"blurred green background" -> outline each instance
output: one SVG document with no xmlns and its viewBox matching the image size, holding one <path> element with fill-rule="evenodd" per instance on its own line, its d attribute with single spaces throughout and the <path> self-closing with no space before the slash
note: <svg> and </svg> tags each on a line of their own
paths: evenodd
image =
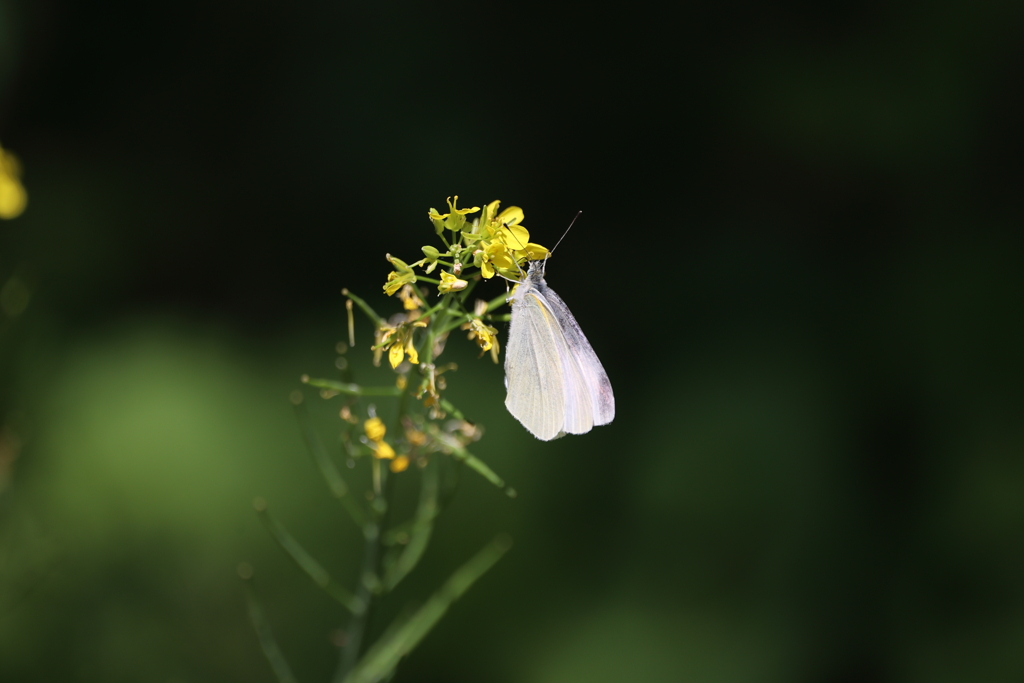
<svg viewBox="0 0 1024 683">
<path fill-rule="evenodd" d="M 385 252 L 412 259 L 434 238 L 424 212 L 457 192 L 464 206 L 498 200 L 523 207 L 534 240 L 553 245 L 579 208 L 584 213 L 548 268 L 548 281 L 570 305 L 606 366 L 617 394 L 617 420 L 586 435 L 538 443 L 503 410 L 502 371 L 454 336 L 445 354 L 460 363 L 448 394 L 488 431 L 473 450 L 521 492 L 511 501 L 478 477 L 467 475 L 422 564 L 393 604 L 425 595 L 498 531 L 509 531 L 516 543 L 400 668 L 398 680 L 431 682 L 780 681 L 815 683 L 1024 681 L 1024 135 L 1024 4 L 1010 2 L 720 3 L 668 6 L 207 1 L 74 3 L 67 0 L 4 0 L 0 5 L 0 143 L 20 156 L 30 200 L 23 216 L 0 224 L 0 279 L 30 293 L 27 308 L 5 312 L 0 340 L 0 681 L 273 681 L 248 621 L 236 566 L 248 561 L 282 647 L 302 681 L 328 680 L 337 655 L 331 639 L 346 617 L 298 571 L 260 527 L 250 503 L 257 494 L 340 579 L 354 581 L 361 543 L 308 460 L 288 399 L 302 373 L 334 377 L 334 344 L 346 336 L 342 286 L 365 295 L 384 313 Z M 369 361 L 370 328 L 360 320 L 354 363 Z M 325 438 L 338 431 L 333 407 L 316 404 Z M 365 366 L 358 379 L 391 381 Z"/>
</svg>

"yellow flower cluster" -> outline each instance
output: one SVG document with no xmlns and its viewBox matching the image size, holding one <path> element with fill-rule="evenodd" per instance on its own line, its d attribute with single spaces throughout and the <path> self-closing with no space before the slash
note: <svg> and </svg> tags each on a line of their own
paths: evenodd
<svg viewBox="0 0 1024 683">
<path fill-rule="evenodd" d="M 529 233 L 523 225 L 523 210 L 513 206 L 500 211 L 500 202 L 494 201 L 484 207 L 457 208 L 458 196 L 448 199 L 449 212 L 443 214 L 431 209 L 428 215 L 444 248 L 422 246 L 423 259 L 408 263 L 388 253 L 387 258 L 392 267 L 382 291 L 401 300 L 402 310 L 384 320 L 364 300 L 343 288 L 349 319 L 349 344 L 337 344 L 339 355 L 355 344 L 352 312 L 357 305 L 375 323 L 374 365 L 379 365 L 385 355 L 396 373 L 395 386 L 366 391 L 346 376 L 346 382 L 304 379 L 321 388 L 324 399 L 334 395 L 400 397 L 400 430 L 387 439 L 388 430 L 371 404 L 362 415 L 355 398 L 340 409 L 339 417 L 347 423 L 344 444 L 351 457 L 373 455 L 374 493 L 380 495 L 384 460 L 392 472 L 406 471 L 413 463 L 422 468 L 435 453 L 454 455 L 463 460 L 472 459 L 465 447 L 481 437 L 483 429 L 465 420 L 459 409 L 441 395 L 446 391 L 447 373 L 457 369 L 456 364 L 437 362 L 451 333 L 461 328 L 479 346 L 481 358 L 487 352 L 497 364 L 500 348 L 497 329 L 490 324 L 492 311 L 506 299 L 500 296 L 468 306 L 469 295 L 482 279 L 498 275 L 512 279 L 521 277 L 527 261 L 547 257 L 547 248 L 529 241 Z M 439 299 L 429 302 L 425 283 L 436 285 Z M 349 364 L 340 357 L 336 367 L 345 372 Z M 364 434 L 352 439 L 361 422 Z M 420 405 L 417 409 L 408 404 L 413 397 Z"/>
<path fill-rule="evenodd" d="M 515 206 L 509 207 L 498 213 L 500 201 L 494 201 L 486 206 L 479 221 L 474 223 L 474 230 L 466 237 L 469 243 L 475 243 L 473 251 L 473 264 L 479 267 L 484 278 L 492 278 L 496 273 L 515 280 L 520 274 L 519 264 L 527 260 L 539 260 L 545 258 L 548 252 L 545 247 L 529 241 L 529 233 L 521 223 L 524 217 L 522 209 Z"/>
<path fill-rule="evenodd" d="M 424 258 L 410 265 L 388 254 L 387 259 L 394 267 L 382 289 L 390 296 L 400 291 L 404 285 L 415 283 L 420 279 L 435 282 L 441 295 L 466 290 L 469 282 L 459 277 L 468 263 L 477 268 L 485 279 L 493 278 L 497 274 L 515 280 L 522 273 L 521 266 L 528 260 L 544 259 L 549 251 L 545 247 L 529 241 L 529 232 L 522 224 L 524 214 L 521 208 L 512 206 L 500 211 L 500 201 L 494 201 L 484 207 L 480 216 L 469 223 L 467 215 L 481 212 L 481 207 L 457 208 L 458 196 L 447 200 L 449 211 L 442 214 L 431 208 L 427 215 L 448 249 L 442 253 L 437 247 L 427 246 L 422 247 Z M 439 266 L 443 266 L 439 281 L 418 276 L 414 269 L 419 266 L 427 276 Z M 447 230 L 453 238 L 450 244 L 444 237 Z"/>
<path fill-rule="evenodd" d="M 363 426 L 367 444 L 373 452 L 375 458 L 389 461 L 389 469 L 396 473 L 407 470 L 414 459 L 420 466 L 425 465 L 431 453 L 440 452 L 449 454 L 453 452 L 453 448 L 463 447 L 479 439 L 482 435 L 481 429 L 463 420 L 448 421 L 442 431 L 435 425 L 418 425 L 410 417 L 403 418 L 404 444 L 400 438 L 399 449 L 409 454 L 399 454 L 385 439 L 387 428 L 379 417 L 371 417 L 365 421 Z"/>
<path fill-rule="evenodd" d="M 382 289 L 389 296 L 397 295 L 402 301 L 406 314 L 381 323 L 376 333 L 374 362 L 378 365 L 385 350 L 392 368 L 397 368 L 406 358 L 412 364 L 419 364 L 419 355 L 414 340 L 414 327 L 426 327 L 431 310 L 424 314 L 419 311 L 423 304 L 417 282 L 433 282 L 441 296 L 469 292 L 471 278 L 462 277 L 467 266 L 480 269 L 476 278 L 490 279 L 496 275 L 515 280 L 522 275 L 524 262 L 546 258 L 549 249 L 530 241 L 529 231 L 522 224 L 524 213 L 520 207 L 513 206 L 500 210 L 500 201 L 494 201 L 483 207 L 458 208 L 458 195 L 447 199 L 449 212 L 443 214 L 433 209 L 428 211 L 429 218 L 446 248 L 444 252 L 433 246 L 422 246 L 423 258 L 411 264 L 389 254 L 385 257 L 393 267 Z M 462 329 L 468 331 L 468 337 L 479 345 L 482 354 L 489 352 L 494 362 L 498 362 L 500 347 L 497 338 L 497 330 L 482 319 L 488 310 L 486 304 L 470 313 L 463 313 Z M 427 277 L 440 267 L 439 280 Z M 471 221 L 466 217 L 477 213 L 481 214 Z M 442 344 L 444 333 L 436 339 Z"/>
</svg>

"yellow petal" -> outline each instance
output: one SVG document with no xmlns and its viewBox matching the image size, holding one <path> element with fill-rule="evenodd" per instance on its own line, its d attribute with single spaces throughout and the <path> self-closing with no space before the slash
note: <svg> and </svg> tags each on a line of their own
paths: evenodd
<svg viewBox="0 0 1024 683">
<path fill-rule="evenodd" d="M 412 364 L 418 364 L 418 354 L 412 342 L 411 336 L 405 348 L 405 352 L 409 357 L 409 362 Z"/>
<path fill-rule="evenodd" d="M 521 226 L 514 225 L 512 226 L 503 226 L 498 229 L 499 238 L 503 241 L 506 246 L 512 249 L 524 249 L 529 242 L 529 232 Z"/>
<path fill-rule="evenodd" d="M 547 257 L 549 250 L 541 245 L 534 243 L 527 243 L 524 249 L 520 250 L 522 252 L 521 256 L 533 261 L 534 260 L 541 260 Z M 520 256 L 520 252 L 517 252 L 517 256 Z"/>
<path fill-rule="evenodd" d="M 524 216 L 523 210 L 519 207 L 515 206 L 510 206 L 501 212 L 495 219 L 500 223 L 511 226 L 519 223 L 523 220 Z"/>
<path fill-rule="evenodd" d="M 404 358 L 404 352 L 402 344 L 396 343 L 390 347 L 388 354 L 389 362 L 393 369 L 397 368 Z"/>
<path fill-rule="evenodd" d="M 484 211 L 481 217 L 481 224 L 489 224 L 496 216 L 500 204 L 500 200 L 495 200 L 485 206 Z"/>
<path fill-rule="evenodd" d="M 374 455 L 379 459 L 393 459 L 396 454 L 393 448 L 385 441 L 380 441 L 377 445 Z"/>
<path fill-rule="evenodd" d="M 457 209 L 456 206 L 458 198 L 457 194 L 453 199 L 449 197 L 448 202 L 451 213 L 455 214 L 455 213 L 464 215 L 469 213 L 473 213 L 479 211 L 479 207 L 474 207 L 466 209 Z"/>
<path fill-rule="evenodd" d="M 494 267 L 501 270 L 514 270 L 515 266 L 515 261 L 511 254 L 506 250 L 502 250 L 501 252 L 495 255 L 490 259 Z"/>
<path fill-rule="evenodd" d="M 408 456 L 402 455 L 393 459 L 389 466 L 391 471 L 394 473 L 398 473 L 404 471 L 408 468 L 410 462 Z"/>
</svg>

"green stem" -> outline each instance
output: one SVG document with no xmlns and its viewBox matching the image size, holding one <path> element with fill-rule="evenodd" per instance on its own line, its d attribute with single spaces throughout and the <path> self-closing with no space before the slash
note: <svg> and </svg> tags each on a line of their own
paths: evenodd
<svg viewBox="0 0 1024 683">
<path fill-rule="evenodd" d="M 311 386 L 319 388 L 332 390 L 342 394 L 357 396 L 401 396 L 402 390 L 396 387 L 367 387 L 352 383 L 343 383 L 331 380 L 319 378 L 311 378 L 303 376 L 303 382 Z"/>
<path fill-rule="evenodd" d="M 373 322 L 375 327 L 379 327 L 382 318 L 361 298 L 353 294 L 347 289 L 343 289 L 341 293 L 355 303 Z"/>
<path fill-rule="evenodd" d="M 451 243 L 445 238 L 444 234 L 444 230 L 437 233 L 438 236 L 445 245 L 447 250 L 450 252 L 451 250 Z M 455 234 L 453 230 L 453 243 Z"/>
<path fill-rule="evenodd" d="M 359 582 L 355 595 L 355 602 L 362 606 L 361 610 L 353 614 L 347 630 L 346 642 L 340 653 L 338 666 L 333 679 L 334 683 L 340 683 L 357 664 L 364 649 L 364 638 L 369 627 L 375 604 L 375 590 L 378 584 L 381 543 L 381 530 L 387 526 L 391 506 L 387 504 L 393 487 L 394 478 L 385 469 L 382 473 L 384 480 L 384 490 L 381 500 L 384 504 L 382 513 L 364 526 L 364 549 Z"/>
<path fill-rule="evenodd" d="M 417 282 L 427 282 L 436 285 L 440 285 L 442 280 L 433 278 L 423 275 L 416 275 Z"/>
<path fill-rule="evenodd" d="M 377 521 L 368 523 L 364 529 L 364 550 L 359 583 L 356 593 L 356 598 L 364 608 L 352 615 L 346 634 L 346 640 L 340 654 L 339 663 L 333 679 L 335 683 L 341 683 L 358 661 L 372 606 L 372 593 L 369 579 L 376 567 L 379 553 L 380 527 Z"/>
<path fill-rule="evenodd" d="M 296 679 L 273 635 L 269 622 L 256 596 L 253 588 L 250 584 L 246 589 L 249 616 L 256 632 L 261 648 L 279 683 L 296 683 Z"/>
<path fill-rule="evenodd" d="M 408 321 L 410 322 L 414 322 L 432 317 L 438 312 L 445 308 L 448 300 L 446 294 L 446 298 L 441 300 L 438 304 L 420 313 L 416 319 Z"/>
<path fill-rule="evenodd" d="M 340 654 L 339 661 L 334 678 L 334 683 L 341 683 L 358 663 L 363 650 L 363 642 L 371 620 L 374 603 L 374 590 L 379 584 L 381 552 L 381 530 L 387 527 L 391 514 L 390 495 L 393 490 L 395 477 L 389 475 L 387 468 L 380 467 L 383 463 L 375 458 L 373 464 L 381 469 L 375 470 L 375 475 L 383 479 L 383 491 L 371 507 L 375 510 L 380 510 L 379 503 L 383 502 L 383 512 L 378 513 L 364 527 L 364 550 L 359 582 L 355 595 L 355 605 L 362 608 L 354 613 L 350 621 L 345 645 Z M 400 431 L 402 422 L 407 412 L 408 404 L 408 392 L 401 392 L 399 402 L 399 407 L 396 427 Z"/>
<path fill-rule="evenodd" d="M 448 309 L 448 305 L 452 298 L 452 294 L 445 294 L 442 298 L 438 305 L 431 309 L 437 311 L 432 317 L 422 346 L 420 351 L 421 363 L 425 364 L 429 364 L 433 363 L 433 357 L 434 341 L 438 335 L 437 329 L 442 327 L 450 316 Z"/>
<path fill-rule="evenodd" d="M 489 301 L 487 307 L 486 311 L 490 312 L 503 305 L 507 304 L 507 300 L 508 294 L 504 294 L 496 297 Z"/>
</svg>

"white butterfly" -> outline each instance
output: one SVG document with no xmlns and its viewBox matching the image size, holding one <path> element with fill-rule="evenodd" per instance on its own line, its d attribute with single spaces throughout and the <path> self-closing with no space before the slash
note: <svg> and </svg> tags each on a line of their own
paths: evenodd
<svg viewBox="0 0 1024 683">
<path fill-rule="evenodd" d="M 551 440 L 567 433 L 578 434 L 589 432 L 593 426 L 608 424 L 613 420 L 615 412 L 613 391 L 603 366 L 565 303 L 544 281 L 546 259 L 531 262 L 527 273 L 513 294 L 511 320 L 505 363 L 507 394 L 505 404 L 510 413 L 539 440 Z"/>
</svg>

